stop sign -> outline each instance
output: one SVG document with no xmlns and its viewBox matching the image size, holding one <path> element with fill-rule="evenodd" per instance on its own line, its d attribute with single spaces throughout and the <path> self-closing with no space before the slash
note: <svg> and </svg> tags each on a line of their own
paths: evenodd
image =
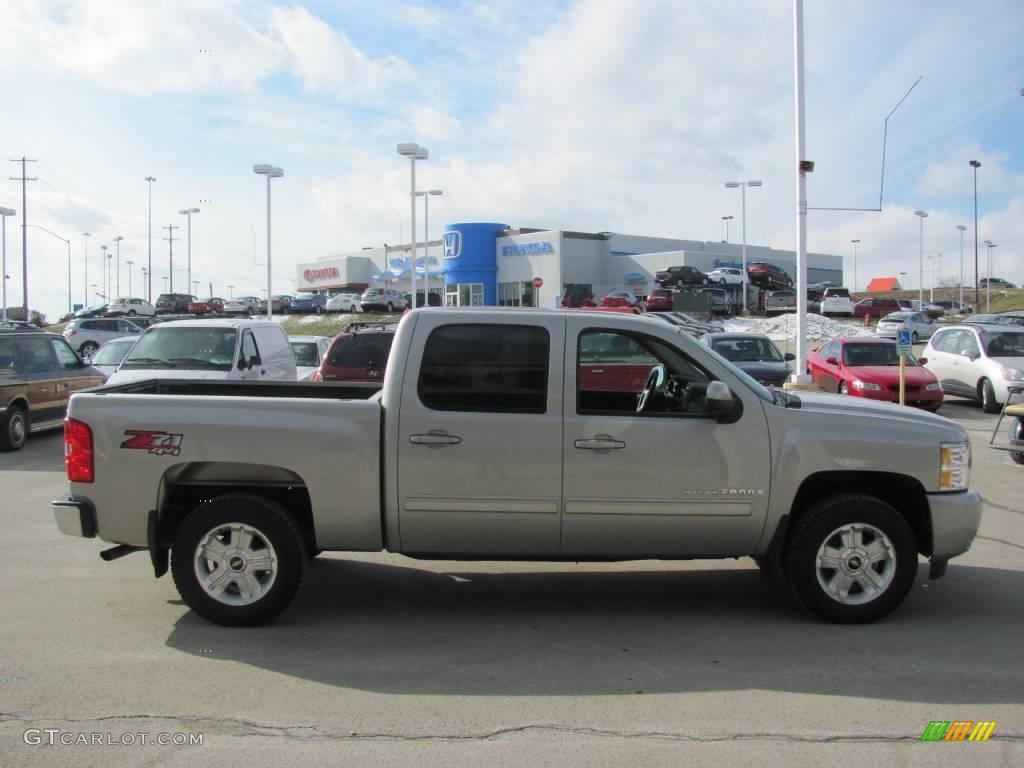
<svg viewBox="0 0 1024 768">
<path fill-rule="evenodd" d="M 538 276 L 533 279 L 532 283 L 534 288 L 537 289 L 541 288 L 543 284 L 543 281 L 541 277 Z"/>
</svg>

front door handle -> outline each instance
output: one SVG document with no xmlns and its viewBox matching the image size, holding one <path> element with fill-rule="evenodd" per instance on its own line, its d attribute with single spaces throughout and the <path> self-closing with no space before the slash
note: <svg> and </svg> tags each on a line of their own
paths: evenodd
<svg viewBox="0 0 1024 768">
<path fill-rule="evenodd" d="M 424 445 L 455 445 L 461 443 L 461 437 L 452 435 L 442 432 L 429 432 L 431 433 L 416 434 L 410 435 L 409 442 L 413 444 Z"/>
<path fill-rule="evenodd" d="M 599 436 L 589 439 L 576 439 L 574 448 L 586 450 L 605 450 L 622 449 L 626 447 L 625 442 L 613 439 L 607 436 Z"/>
</svg>

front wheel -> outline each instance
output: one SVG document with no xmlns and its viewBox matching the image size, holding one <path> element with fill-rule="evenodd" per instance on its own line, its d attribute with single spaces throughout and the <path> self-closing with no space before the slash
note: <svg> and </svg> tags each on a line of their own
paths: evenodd
<svg viewBox="0 0 1024 768">
<path fill-rule="evenodd" d="M 912 344 L 914 344 L 918 343 L 918 336 L 917 332 L 912 332 L 911 338 Z"/>
<path fill-rule="evenodd" d="M 281 505 L 260 495 L 239 493 L 220 496 L 200 505 L 187 516 L 176 532 L 171 552 L 171 568 L 175 584 L 182 598 L 191 609 L 208 621 L 225 626 L 252 626 L 270 621 L 289 606 L 300 588 L 308 561 L 307 546 L 295 522 Z"/>
<path fill-rule="evenodd" d="M 314 311 L 316 315 L 320 315 L 323 311 L 322 307 L 318 306 L 316 306 Z"/>
<path fill-rule="evenodd" d="M 0 421 L 0 451 L 16 451 L 24 447 L 28 432 L 27 418 L 24 410 L 17 406 L 10 406 Z"/>
<path fill-rule="evenodd" d="M 987 379 L 983 379 L 981 383 L 981 391 L 982 409 L 985 414 L 994 414 L 1000 412 L 1000 405 L 997 401 L 992 383 Z"/>
<path fill-rule="evenodd" d="M 133 309 L 128 311 L 128 315 L 131 316 L 136 316 L 137 312 Z"/>
<path fill-rule="evenodd" d="M 844 395 L 848 394 L 847 386 L 845 381 L 839 382 L 838 393 Z"/>
<path fill-rule="evenodd" d="M 99 348 L 99 346 L 96 342 L 88 341 L 83 343 L 79 349 L 81 355 L 86 358 L 91 358 Z"/>
<path fill-rule="evenodd" d="M 786 548 L 785 566 L 788 582 L 801 603 L 819 618 L 834 623 L 866 623 L 882 618 L 901 604 L 912 587 L 917 569 L 917 549 L 914 534 L 906 520 L 896 509 L 875 497 L 857 494 L 843 494 L 826 498 L 812 505 L 797 522 Z"/>
<path fill-rule="evenodd" d="M 1016 452 L 1011 452 L 1010 455 L 1012 461 L 1020 465 L 1024 465 L 1024 453 Z"/>
<path fill-rule="evenodd" d="M 393 303 L 389 302 L 388 302 L 386 306 L 386 310 L 389 314 L 390 313 L 394 311 Z"/>
</svg>

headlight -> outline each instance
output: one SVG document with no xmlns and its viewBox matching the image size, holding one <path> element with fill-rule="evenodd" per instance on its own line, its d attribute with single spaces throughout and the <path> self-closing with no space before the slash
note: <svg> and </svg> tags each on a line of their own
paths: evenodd
<svg viewBox="0 0 1024 768">
<path fill-rule="evenodd" d="M 968 489 L 971 463 L 970 446 L 968 441 L 956 443 L 941 443 L 940 451 L 939 491 L 959 491 Z"/>
<path fill-rule="evenodd" d="M 942 389 L 940 382 L 931 382 L 926 385 L 925 388 L 926 391 L 941 391 Z"/>
<path fill-rule="evenodd" d="M 1006 380 L 1013 380 L 1024 379 L 1024 371 L 1017 368 L 1003 368 L 1001 372 L 1002 378 Z"/>
<path fill-rule="evenodd" d="M 879 384 L 870 382 L 864 382 L 856 379 L 852 384 L 853 388 L 857 390 L 868 391 L 880 391 L 881 387 Z"/>
</svg>

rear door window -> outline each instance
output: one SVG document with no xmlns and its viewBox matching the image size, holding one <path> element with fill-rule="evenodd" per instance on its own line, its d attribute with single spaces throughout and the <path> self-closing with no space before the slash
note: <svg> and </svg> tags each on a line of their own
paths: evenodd
<svg viewBox="0 0 1024 768">
<path fill-rule="evenodd" d="M 20 365 L 17 351 L 17 347 L 13 338 L 0 338 L 0 380 L 20 374 L 22 370 Z"/>
</svg>

